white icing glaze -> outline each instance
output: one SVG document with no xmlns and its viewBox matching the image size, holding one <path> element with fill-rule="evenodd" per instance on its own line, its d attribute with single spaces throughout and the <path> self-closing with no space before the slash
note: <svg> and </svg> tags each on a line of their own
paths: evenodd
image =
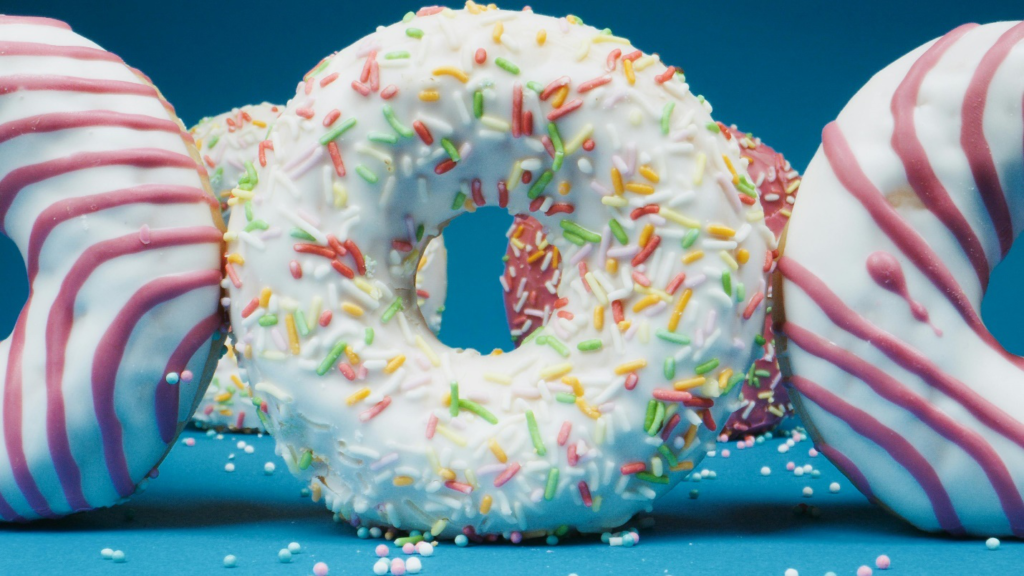
<svg viewBox="0 0 1024 576">
<path fill-rule="evenodd" d="M 130 495 L 162 459 L 194 409 L 213 372 L 213 350 L 219 350 L 221 222 L 190 137 L 155 89 L 116 57 L 54 20 L 0 16 L 0 177 L 0 230 L 16 243 L 29 268 L 30 296 L 11 337 L 0 344 L 0 435 L 0 520 L 27 520 L 111 505 Z M 186 376 L 169 384 L 169 372 Z"/>
<path fill-rule="evenodd" d="M 867 494 L 920 528 L 978 535 L 1024 534 L 1024 510 L 1020 488 L 1024 482 L 1024 400 L 1018 386 L 1022 360 L 1005 352 L 981 324 L 978 311 L 989 273 L 1024 226 L 1022 95 L 1024 91 L 1024 24 L 1008 22 L 964 27 L 903 57 L 877 74 L 823 132 L 823 144 L 806 172 L 801 199 L 793 212 L 781 265 L 784 307 L 788 365 L 802 412 L 820 446 Z"/>
<path fill-rule="evenodd" d="M 252 193 L 235 191 L 234 203 L 252 198 L 252 221 L 235 209 L 229 227 L 229 251 L 245 262 L 231 267 L 232 321 L 257 395 L 266 401 L 278 451 L 331 510 L 354 523 L 385 524 L 442 535 L 555 529 L 562 524 L 593 532 L 623 523 L 684 477 L 715 436 L 700 420 L 722 422 L 735 396 L 718 396 L 741 378 L 752 357 L 752 343 L 762 326 L 765 251 L 775 244 L 758 208 L 742 202 L 725 164 L 741 167 L 738 147 L 720 135 L 707 107 L 653 57 L 635 54 L 627 41 L 569 21 L 520 12 L 485 11 L 472 4 L 466 12 L 445 10 L 384 28 L 326 60 L 307 77 L 270 134 L 275 148 Z M 466 202 L 503 204 L 498 184 L 508 187 L 508 211 L 530 212 L 531 195 L 538 197 L 535 215 L 552 231 L 569 220 L 605 239 L 580 249 L 560 233 L 551 236 L 563 259 L 559 294 L 567 298 L 566 314 L 510 354 L 482 356 L 476 351 L 448 349 L 431 334 L 411 300 L 416 255 L 446 221 L 465 211 Z M 523 109 L 534 116 L 533 130 L 516 139 L 509 134 L 515 84 L 523 86 Z M 556 175 L 544 145 L 548 115 L 556 121 L 565 160 Z M 543 87 L 562 76 L 572 79 L 561 109 L 526 85 Z M 360 276 L 354 258 L 331 247 L 329 235 L 355 242 L 365 256 L 368 274 Z M 653 256 L 631 267 L 643 226 L 650 223 L 655 235 Z M 318 240 L 298 252 L 288 230 L 299 226 Z M 708 410 L 685 408 L 677 401 L 649 404 L 655 393 L 713 406 Z M 708 370 L 706 383 L 680 395 L 698 365 Z M 614 323 L 608 296 L 622 300 L 628 325 Z M 672 334 L 665 330 L 682 295 L 691 295 Z M 661 214 L 630 219 L 632 209 L 660 202 Z M 618 165 L 629 192 L 613 193 L 612 168 Z M 458 383 L 459 414 L 445 406 L 453 381 Z M 691 228 L 697 234 L 683 264 L 680 242 Z M 614 241 L 608 219 L 618 220 L 629 245 Z M 649 275 L 656 293 L 632 281 L 630 271 Z M 613 53 L 635 57 L 635 86 L 623 71 L 631 67 Z M 735 231 L 734 240 L 714 238 L 711 224 Z M 460 159 L 453 168 L 441 138 L 458 148 Z M 644 474 L 623 474 L 619 467 L 639 462 Z M 287 272 L 293 259 L 305 270 L 300 281 Z M 605 252 L 618 262 L 619 272 L 606 272 Z M 533 173 L 530 186 L 519 183 L 523 164 Z M 288 325 L 304 321 L 305 332 L 289 337 Z M 604 305 L 600 328 L 592 320 L 599 302 Z M 609 82 L 590 91 L 584 82 L 603 78 Z M 556 204 L 575 207 L 570 219 L 559 213 Z M 594 153 L 580 147 L 591 130 Z M 650 434 L 644 428 L 648 406 L 653 410 Z M 674 377 L 664 375 L 667 359 L 674 360 Z M 332 159 L 335 142 L 346 174 Z M 577 263 L 588 265 L 586 289 Z M 330 312 L 331 322 L 321 327 L 315 320 Z M 744 172 L 736 180 L 754 192 Z M 474 93 L 483 111 L 474 119 Z M 529 419 L 536 419 L 536 438 L 531 438 Z M 430 129 L 432 146 L 417 127 Z M 690 346 L 671 341 L 692 337 Z M 672 294 L 662 292 L 676 278 Z"/>
</svg>

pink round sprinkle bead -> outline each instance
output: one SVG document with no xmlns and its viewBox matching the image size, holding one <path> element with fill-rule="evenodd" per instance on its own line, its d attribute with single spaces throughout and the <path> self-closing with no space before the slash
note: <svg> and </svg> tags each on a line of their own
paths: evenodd
<svg viewBox="0 0 1024 576">
<path fill-rule="evenodd" d="M 791 461 L 787 463 L 786 468 L 789 471 L 793 471 L 795 468 L 795 463 Z"/>
<path fill-rule="evenodd" d="M 329 569 L 327 564 L 323 562 L 319 562 L 314 565 L 313 570 L 314 576 L 327 576 L 329 572 Z"/>
<path fill-rule="evenodd" d="M 858 568 L 856 572 L 857 576 L 872 576 L 873 572 L 871 568 L 865 565 L 863 565 Z"/>
<path fill-rule="evenodd" d="M 889 569 L 891 565 L 891 561 L 889 557 L 883 554 L 876 559 L 875 564 L 878 569 L 885 570 Z"/>
<path fill-rule="evenodd" d="M 404 561 L 400 558 L 396 558 L 391 561 L 391 573 L 395 576 L 403 576 L 406 571 L 406 566 Z"/>
<path fill-rule="evenodd" d="M 384 544 L 381 544 L 376 547 L 375 552 L 378 557 L 387 557 L 389 554 L 389 550 L 388 546 Z"/>
<path fill-rule="evenodd" d="M 189 370 L 185 370 L 181 372 L 180 377 L 181 381 L 188 383 L 192 381 L 193 377 L 193 373 Z"/>
<path fill-rule="evenodd" d="M 402 550 L 404 554 L 408 555 L 412 554 L 416 552 L 416 547 L 412 542 L 408 542 L 403 545 Z"/>
</svg>

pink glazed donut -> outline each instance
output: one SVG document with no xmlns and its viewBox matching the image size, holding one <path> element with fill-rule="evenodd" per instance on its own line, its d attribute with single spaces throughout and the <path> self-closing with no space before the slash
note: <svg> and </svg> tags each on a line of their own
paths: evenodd
<svg viewBox="0 0 1024 576">
<path fill-rule="evenodd" d="M 222 343 L 220 297 L 222 222 L 194 145 L 171 108 L 147 79 L 60 21 L 0 15 L 0 232 L 15 241 L 26 263 L 30 294 L 10 337 L 0 344 L 0 519 L 11 522 L 58 516 L 113 504 L 132 495 L 162 459 L 191 415 L 209 380 Z"/>
</svg>

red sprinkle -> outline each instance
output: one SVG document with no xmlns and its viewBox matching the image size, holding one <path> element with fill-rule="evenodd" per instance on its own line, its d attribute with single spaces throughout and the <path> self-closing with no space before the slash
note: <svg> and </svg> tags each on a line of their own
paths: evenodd
<svg viewBox="0 0 1024 576">
<path fill-rule="evenodd" d="M 567 461 L 570 466 L 576 466 L 578 462 L 577 446 L 574 442 L 574 444 L 569 445 L 567 452 Z"/>
<path fill-rule="evenodd" d="M 545 87 L 540 94 L 540 100 L 546 100 L 555 92 L 561 88 L 568 85 L 571 81 L 568 76 L 563 76 L 554 80 Z"/>
<path fill-rule="evenodd" d="M 347 266 L 341 262 L 337 260 L 332 260 L 331 264 L 333 268 L 344 276 L 350 279 L 354 278 L 355 275 L 352 269 Z"/>
<path fill-rule="evenodd" d="M 392 248 L 400 252 L 408 252 L 412 251 L 413 247 L 411 243 L 405 240 L 394 239 L 392 242 Z"/>
<path fill-rule="evenodd" d="M 641 252 L 634 256 L 634 257 L 631 261 L 631 265 L 635 267 L 647 260 L 660 243 L 661 237 L 657 235 L 653 235 Z"/>
<path fill-rule="evenodd" d="M 678 413 L 676 413 L 670 418 L 663 428 L 661 434 L 661 438 L 667 441 L 675 427 L 677 426 L 681 419 Z"/>
<path fill-rule="evenodd" d="M 266 150 L 270 150 L 273 151 L 273 142 L 269 140 L 261 141 L 258 148 L 259 160 L 261 167 L 266 167 L 267 163 L 266 158 Z"/>
<path fill-rule="evenodd" d="M 475 53 L 474 59 L 477 64 L 485 64 L 487 57 L 487 51 L 483 48 L 478 48 Z"/>
<path fill-rule="evenodd" d="M 563 297 L 556 300 L 553 305 L 555 309 L 560 308 L 566 306 L 568 303 L 568 299 L 567 297 Z"/>
<path fill-rule="evenodd" d="M 702 420 L 704 424 L 709 430 L 713 431 L 717 430 L 717 425 L 710 410 L 702 410 L 700 413 Z"/>
<path fill-rule="evenodd" d="M 390 396 L 385 396 L 385 398 L 376 404 L 371 408 L 359 414 L 359 420 L 362 422 L 366 422 L 372 419 L 378 415 L 389 406 L 392 400 Z"/>
<path fill-rule="evenodd" d="M 434 141 L 432 135 L 429 130 L 420 120 L 413 121 L 413 127 L 416 132 L 423 142 L 428 145 L 432 145 Z"/>
<path fill-rule="evenodd" d="M 430 297 L 430 295 L 428 291 L 421 289 L 417 289 L 416 292 L 417 296 L 425 299 Z"/>
<path fill-rule="evenodd" d="M 595 147 L 595 142 L 590 138 L 588 138 L 583 142 L 582 147 L 585 151 L 592 151 Z"/>
<path fill-rule="evenodd" d="M 683 401 L 684 406 L 690 407 L 701 408 L 711 408 L 714 404 L 714 399 L 710 398 L 693 397 L 691 399 Z"/>
<path fill-rule="evenodd" d="M 333 316 L 332 310 L 324 310 L 320 315 L 318 319 L 318 324 L 322 327 L 327 327 L 331 323 Z"/>
<path fill-rule="evenodd" d="M 308 243 L 298 243 L 293 246 L 294 251 L 300 253 L 311 254 L 333 259 L 336 255 L 334 251 L 327 247 Z"/>
<path fill-rule="evenodd" d="M 563 318 L 570 321 L 574 319 L 574 315 L 571 312 L 567 311 L 558 311 L 557 314 L 558 317 Z"/>
<path fill-rule="evenodd" d="M 686 402 L 694 399 L 693 395 L 686 391 L 679 391 L 671 389 L 655 389 L 652 394 L 655 399 L 668 402 Z"/>
<path fill-rule="evenodd" d="M 328 244 L 338 257 L 344 256 L 347 254 L 347 250 L 337 238 L 332 234 L 328 234 L 327 237 Z"/>
<path fill-rule="evenodd" d="M 462 493 L 467 495 L 472 493 L 473 489 L 470 485 L 452 480 L 445 482 L 445 486 L 451 489 Z"/>
<path fill-rule="evenodd" d="M 621 54 L 621 50 L 617 48 L 610 52 L 606 60 L 606 69 L 609 71 L 614 71 L 617 66 L 617 61 Z"/>
<path fill-rule="evenodd" d="M 532 180 L 532 172 L 528 171 L 524 171 L 521 176 L 521 180 L 523 184 L 529 184 Z"/>
<path fill-rule="evenodd" d="M 634 281 L 638 284 L 645 287 L 650 287 L 651 283 L 650 279 L 645 275 L 638 271 L 634 270 L 631 275 Z"/>
<path fill-rule="evenodd" d="M 623 60 L 635 61 L 642 56 L 642 52 L 639 50 L 630 53 L 622 57 Z"/>
<path fill-rule="evenodd" d="M 254 297 L 243 309 L 241 314 L 242 318 L 246 318 L 250 316 L 259 306 L 259 297 Z"/>
<path fill-rule="evenodd" d="M 366 267 L 364 258 L 362 252 L 352 239 L 347 239 L 344 243 L 344 245 L 351 253 L 359 274 L 364 276 L 366 273 Z"/>
<path fill-rule="evenodd" d="M 592 292 L 591 288 L 588 282 L 585 277 L 588 271 L 587 267 L 586 262 L 582 261 L 578 263 L 579 274 L 586 291 L 589 293 Z"/>
<path fill-rule="evenodd" d="M 339 371 L 350 381 L 354 381 L 356 377 L 356 374 L 352 367 L 347 363 L 339 363 Z"/>
<path fill-rule="evenodd" d="M 499 180 L 497 184 L 498 191 L 499 197 L 499 207 L 503 208 L 507 207 L 508 201 L 508 192 L 506 184 L 504 180 Z"/>
<path fill-rule="evenodd" d="M 637 220 L 644 215 L 655 214 L 659 213 L 660 209 L 660 205 L 654 204 L 650 204 L 634 209 L 630 214 L 630 218 L 633 220 Z"/>
<path fill-rule="evenodd" d="M 742 203 L 748 205 L 754 205 L 757 201 L 757 199 L 743 194 L 739 194 L 739 198 Z"/>
<path fill-rule="evenodd" d="M 578 484 L 578 488 L 585 507 L 592 507 L 592 498 L 591 493 L 586 481 L 581 480 Z"/>
<path fill-rule="evenodd" d="M 539 210 L 543 204 L 545 200 L 545 196 L 539 196 L 530 202 L 529 209 L 531 212 Z"/>
<path fill-rule="evenodd" d="M 632 372 L 627 375 L 624 386 L 628 390 L 634 390 L 638 382 L 638 375 L 634 372 Z"/>
<path fill-rule="evenodd" d="M 770 271 L 772 267 L 774 259 L 772 251 L 766 251 L 765 256 L 765 260 L 763 266 L 763 271 L 766 272 Z"/>
<path fill-rule="evenodd" d="M 397 94 L 398 90 L 397 86 L 393 85 L 389 85 L 383 89 L 380 93 L 381 98 L 386 100 L 390 99 Z"/>
<path fill-rule="evenodd" d="M 474 178 L 471 183 L 471 192 L 475 203 L 479 206 L 484 206 L 486 202 L 482 192 L 482 184 L 479 178 Z"/>
<path fill-rule="evenodd" d="M 521 84 L 515 83 L 513 87 L 512 120 L 512 134 L 514 138 L 519 138 L 522 133 L 522 105 L 523 93 Z"/>
<path fill-rule="evenodd" d="M 375 59 L 371 63 L 370 85 L 370 89 L 372 92 L 376 92 L 380 89 L 379 81 L 379 65 Z"/>
<path fill-rule="evenodd" d="M 631 475 L 640 472 L 644 471 L 646 468 L 646 464 L 643 462 L 633 462 L 622 465 L 620 468 L 621 475 Z"/>
<path fill-rule="evenodd" d="M 591 90 L 608 83 L 612 81 L 610 76 L 601 76 L 582 83 L 578 86 L 577 91 L 579 93 L 585 93 Z"/>
<path fill-rule="evenodd" d="M 764 293 L 759 291 L 751 297 L 744 311 L 743 316 L 745 320 L 750 319 L 756 309 L 762 301 L 764 297 Z"/>
<path fill-rule="evenodd" d="M 241 280 L 238 276 L 233 265 L 230 263 L 225 263 L 225 270 L 231 281 L 233 285 L 237 288 L 241 288 L 242 284 Z"/>
<path fill-rule="evenodd" d="M 583 103 L 582 99 L 577 98 L 552 111 L 547 115 L 547 119 L 552 122 L 557 120 L 580 108 Z"/>
<path fill-rule="evenodd" d="M 564 446 L 571 432 L 572 425 L 570 421 L 567 420 L 561 425 L 559 433 L 557 437 L 557 442 L 559 446 Z"/>
<path fill-rule="evenodd" d="M 623 305 L 621 300 L 615 300 L 611 303 L 613 318 L 616 324 L 622 322 L 624 319 Z"/>
<path fill-rule="evenodd" d="M 298 262 L 292 259 L 289 264 L 290 272 L 294 279 L 302 279 L 302 269 Z"/>
<path fill-rule="evenodd" d="M 371 62 L 375 60 L 377 54 L 375 50 L 372 50 L 368 53 L 367 58 L 361 71 L 359 81 L 364 83 L 368 81 L 371 71 Z"/>
<path fill-rule="evenodd" d="M 334 166 L 336 172 L 339 177 L 344 177 L 346 174 L 346 169 L 341 156 L 340 151 L 335 141 L 330 141 L 327 146 L 328 152 Z"/>
<path fill-rule="evenodd" d="M 559 213 L 572 214 L 575 209 L 573 205 L 566 203 L 554 203 L 548 210 L 545 214 L 549 216 Z"/>
<path fill-rule="evenodd" d="M 520 466 L 516 461 L 507 466 L 505 470 L 494 479 L 494 487 L 499 488 L 506 483 L 520 470 Z"/>
<path fill-rule="evenodd" d="M 435 174 L 439 175 L 444 174 L 450 171 L 455 168 L 457 164 L 449 158 L 442 161 L 435 166 L 434 170 Z"/>
<path fill-rule="evenodd" d="M 676 66 L 669 66 L 664 73 L 655 76 L 656 83 L 662 84 L 666 82 L 671 79 L 674 75 L 676 71 Z"/>
<path fill-rule="evenodd" d="M 306 119 L 312 119 L 315 114 L 312 108 L 304 107 L 296 109 L 296 115 L 297 115 Z"/>
<path fill-rule="evenodd" d="M 533 136 L 533 115 L 532 111 L 527 110 L 523 112 L 521 120 L 521 126 L 522 134 L 528 136 Z"/>
<path fill-rule="evenodd" d="M 370 88 L 361 82 L 357 81 L 353 81 L 351 85 L 353 89 L 359 93 L 364 96 L 368 96 L 371 92 Z"/>
<path fill-rule="evenodd" d="M 329 127 L 340 117 L 341 113 L 339 109 L 333 109 L 326 114 L 323 120 L 323 127 Z"/>
<path fill-rule="evenodd" d="M 675 293 L 678 288 L 682 285 L 686 278 L 685 272 L 680 272 L 670 281 L 666 288 L 666 292 L 671 295 Z"/>
<path fill-rule="evenodd" d="M 339 74 L 337 71 L 326 76 L 320 80 L 320 86 L 325 87 L 334 81 L 338 78 Z"/>
</svg>

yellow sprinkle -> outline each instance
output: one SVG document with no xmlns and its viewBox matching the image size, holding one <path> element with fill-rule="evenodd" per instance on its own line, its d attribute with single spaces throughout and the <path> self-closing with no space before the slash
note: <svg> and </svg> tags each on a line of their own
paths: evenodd
<svg viewBox="0 0 1024 576">
<path fill-rule="evenodd" d="M 727 387 L 729 378 L 732 376 L 733 372 L 731 368 L 727 368 L 720 372 L 718 379 L 719 386 L 720 390 L 724 390 Z"/>
<path fill-rule="evenodd" d="M 682 263 L 689 264 L 702 258 L 704 255 L 703 251 L 699 250 L 689 252 L 682 257 Z"/>
<path fill-rule="evenodd" d="M 512 238 L 516 238 L 516 239 L 520 238 L 525 231 L 525 230 L 524 226 L 520 225 L 518 225 L 512 236 Z"/>
<path fill-rule="evenodd" d="M 652 55 L 647 55 L 637 59 L 634 63 L 634 71 L 641 71 L 651 65 L 657 61 L 656 57 Z"/>
<path fill-rule="evenodd" d="M 438 520 L 432 525 L 431 530 L 432 535 L 436 536 L 442 533 L 447 526 L 448 522 L 443 518 Z"/>
<path fill-rule="evenodd" d="M 221 415 L 229 417 L 233 416 L 234 413 L 232 409 L 227 408 L 223 408 L 218 411 Z"/>
<path fill-rule="evenodd" d="M 608 43 L 625 44 L 629 44 L 629 40 L 625 38 L 609 35 L 599 34 L 595 36 L 590 40 L 594 43 Z"/>
<path fill-rule="evenodd" d="M 638 240 L 638 243 L 641 248 L 645 248 L 647 244 L 653 234 L 654 230 L 653 224 L 647 223 L 642 230 Z"/>
<path fill-rule="evenodd" d="M 438 101 L 440 97 L 439 93 L 435 90 L 421 90 L 419 93 L 419 100 L 427 102 L 433 102 Z"/>
<path fill-rule="evenodd" d="M 702 181 L 707 161 L 707 157 L 704 152 L 700 152 L 697 156 L 694 170 L 693 181 L 695 185 L 700 185 Z"/>
<path fill-rule="evenodd" d="M 697 425 L 691 425 L 688 429 L 684 436 L 684 449 L 688 449 L 691 445 L 695 439 L 698 429 Z"/>
<path fill-rule="evenodd" d="M 736 260 L 740 265 L 745 264 L 749 259 L 749 251 L 746 249 L 740 249 L 737 253 Z"/>
<path fill-rule="evenodd" d="M 495 438 L 491 438 L 488 443 L 490 449 L 497 459 L 502 463 L 507 463 L 507 455 L 499 444 Z"/>
<path fill-rule="evenodd" d="M 510 239 L 510 241 L 514 246 L 520 250 L 521 250 L 525 249 L 525 245 L 522 241 L 517 238 L 514 237 Z"/>
<path fill-rule="evenodd" d="M 353 303 L 345 301 L 340 305 L 341 309 L 348 314 L 354 317 L 361 317 L 364 313 L 364 309 L 357 305 Z"/>
<path fill-rule="evenodd" d="M 792 214 L 790 209 L 780 209 L 778 213 L 782 215 L 786 218 L 790 218 Z"/>
<path fill-rule="evenodd" d="M 537 261 L 544 257 L 545 253 L 543 250 L 535 250 L 527 259 L 527 263 L 532 263 Z"/>
<path fill-rule="evenodd" d="M 629 84 L 634 86 L 636 80 L 633 67 L 633 62 L 630 60 L 623 60 L 623 67 L 624 73 Z"/>
<path fill-rule="evenodd" d="M 784 416 L 784 412 L 776 405 L 772 405 L 767 408 L 768 411 L 777 416 L 781 418 L 782 417 Z"/>
<path fill-rule="evenodd" d="M 552 106 L 555 108 L 560 108 L 564 103 L 568 95 L 569 91 L 568 85 L 563 86 L 556 91 L 552 99 Z"/>
<path fill-rule="evenodd" d="M 698 220 L 693 219 L 673 210 L 662 206 L 658 214 L 667 220 L 668 220 L 689 228 L 700 228 L 701 224 Z"/>
<path fill-rule="evenodd" d="M 415 338 L 415 343 L 428 359 L 435 368 L 441 365 L 440 359 L 434 351 L 424 339 L 419 334 Z"/>
<path fill-rule="evenodd" d="M 371 392 L 368 387 L 363 387 L 365 388 L 361 388 L 346 398 L 346 404 L 351 406 L 363 400 L 369 396 Z"/>
<path fill-rule="evenodd" d="M 351 346 L 345 346 L 345 353 L 350 363 L 354 365 L 359 364 L 360 360 L 358 355 Z"/>
<path fill-rule="evenodd" d="M 226 260 L 231 263 L 242 265 L 245 263 L 244 257 L 237 253 L 230 253 L 226 255 Z"/>
<path fill-rule="evenodd" d="M 559 378 L 569 373 L 573 367 L 571 363 L 566 362 L 566 363 L 557 364 L 549 366 L 541 370 L 539 374 L 540 377 L 545 380 L 551 380 Z"/>
<path fill-rule="evenodd" d="M 573 392 L 576 396 L 580 397 L 584 395 L 584 391 L 579 379 L 574 376 L 565 376 L 561 379 L 563 383 L 572 387 L 573 388 Z"/>
<path fill-rule="evenodd" d="M 509 177 L 506 182 L 506 187 L 509 192 L 513 191 L 519 184 L 523 171 L 521 166 L 521 162 L 518 160 L 513 163 L 512 170 Z"/>
<path fill-rule="evenodd" d="M 417 265 L 417 272 L 421 272 L 423 268 L 425 268 L 428 262 L 428 259 L 425 254 L 420 260 Z"/>
<path fill-rule="evenodd" d="M 502 355 L 505 352 L 501 349 L 499 348 L 495 348 L 488 354 L 494 356 Z"/>
<path fill-rule="evenodd" d="M 229 401 L 234 395 L 230 392 L 225 392 L 214 396 L 214 400 L 219 403 Z"/>
<path fill-rule="evenodd" d="M 604 288 L 597 280 L 593 273 L 594 272 L 587 272 L 584 277 L 589 285 L 595 297 L 602 306 L 610 304 L 607 295 L 607 294 Z"/>
<path fill-rule="evenodd" d="M 678 391 L 685 391 L 702 386 L 707 379 L 703 376 L 694 376 L 696 377 L 678 381 L 673 384 L 673 388 Z"/>
<path fill-rule="evenodd" d="M 334 208 L 343 208 L 347 203 L 348 195 L 347 190 L 341 182 L 335 182 L 332 188 Z"/>
<path fill-rule="evenodd" d="M 366 293 L 375 299 L 379 299 L 380 297 L 376 289 L 368 282 L 360 277 L 358 277 L 353 280 L 353 282 L 358 288 Z M 314 316 L 319 316 L 319 314 L 315 314 Z"/>
<path fill-rule="evenodd" d="M 321 499 L 322 493 L 321 484 L 314 482 L 310 484 L 311 497 L 311 501 L 315 503 Z"/>
<path fill-rule="evenodd" d="M 442 66 L 434 69 L 432 74 L 435 76 L 442 76 L 446 75 L 454 77 L 463 83 L 467 83 L 469 79 L 468 75 L 462 70 L 453 66 Z"/>
<path fill-rule="evenodd" d="M 537 32 L 536 41 L 538 45 L 543 46 L 546 41 L 547 35 L 546 30 L 542 29 Z"/>
<path fill-rule="evenodd" d="M 602 204 L 613 207 L 624 207 L 629 203 L 624 196 L 618 195 L 610 195 L 608 196 L 603 196 L 601 199 Z"/>
<path fill-rule="evenodd" d="M 233 242 L 238 239 L 237 238 L 237 234 L 238 233 L 229 231 L 224 233 L 223 236 L 224 241 L 228 243 Z"/>
<path fill-rule="evenodd" d="M 668 325 L 668 330 L 673 333 L 676 329 L 683 313 L 692 295 L 692 289 L 688 288 L 687 287 L 681 295 L 671 313 Z"/>
<path fill-rule="evenodd" d="M 734 237 L 736 233 L 735 229 L 719 224 L 709 224 L 706 228 L 707 232 L 711 235 L 726 239 Z"/>
<path fill-rule="evenodd" d="M 561 181 L 558 186 L 558 191 L 560 195 L 568 195 L 571 190 L 571 185 L 569 181 Z"/>
<path fill-rule="evenodd" d="M 599 410 L 595 407 L 587 403 L 583 398 L 578 396 L 576 400 L 576 405 L 582 413 L 595 420 L 600 418 L 601 414 Z"/>
<path fill-rule="evenodd" d="M 486 8 L 476 3 L 471 0 L 467 0 L 465 6 L 468 12 L 475 15 L 481 13 L 486 10 Z"/>
<path fill-rule="evenodd" d="M 623 375 L 646 367 L 647 363 L 646 359 L 639 359 L 621 364 L 614 369 L 616 375 Z"/>
<path fill-rule="evenodd" d="M 719 253 L 721 259 L 733 270 L 737 270 L 739 266 L 735 259 L 726 251 L 722 249 Z"/>
<path fill-rule="evenodd" d="M 492 37 L 495 43 L 500 43 L 501 39 L 504 29 L 502 21 L 496 22 L 492 32 Z"/>
<path fill-rule="evenodd" d="M 237 374 L 231 374 L 230 378 L 237 388 L 244 390 L 246 387 Z"/>
<path fill-rule="evenodd" d="M 232 196 L 243 200 L 247 200 L 252 199 L 254 195 L 253 192 L 244 190 L 240 188 L 234 188 L 231 192 Z"/>
<path fill-rule="evenodd" d="M 612 274 L 616 274 L 618 270 L 618 261 L 613 258 L 608 258 L 605 263 L 605 267 L 608 272 Z"/>
<path fill-rule="evenodd" d="M 597 331 L 602 331 L 604 324 L 604 307 L 600 305 L 594 306 L 593 317 L 593 322 L 594 326 Z"/>
<path fill-rule="evenodd" d="M 617 168 L 613 167 L 611 169 L 611 177 L 614 191 L 618 195 L 622 195 L 624 192 L 624 187 L 622 178 L 621 174 Z"/>
<path fill-rule="evenodd" d="M 267 124 L 261 120 L 257 120 L 253 119 L 251 123 L 255 126 L 262 128 L 266 128 Z"/>
<path fill-rule="evenodd" d="M 693 469 L 693 462 L 688 460 L 683 461 L 679 462 L 674 466 L 670 467 L 670 470 L 674 472 L 685 471 L 689 471 Z"/>
<path fill-rule="evenodd" d="M 655 295 L 648 295 L 638 301 L 633 305 L 632 310 L 634 312 L 639 312 L 648 307 L 659 302 L 660 298 Z"/>
<path fill-rule="evenodd" d="M 467 440 L 462 436 L 452 430 L 441 424 L 437 424 L 436 429 L 435 427 L 436 432 L 440 434 L 458 446 L 463 447 L 468 444 Z M 454 479 L 454 473 L 451 473 L 453 477 L 449 479 Z"/>
<path fill-rule="evenodd" d="M 466 198 L 464 202 L 463 206 L 468 212 L 472 213 L 476 211 L 477 207 L 474 201 L 470 198 Z"/>
<path fill-rule="evenodd" d="M 588 123 L 570 140 L 564 143 L 564 149 L 566 156 L 574 153 L 582 146 L 583 142 L 592 136 L 594 131 L 594 127 L 593 124 Z"/>
<path fill-rule="evenodd" d="M 630 320 L 624 320 L 617 323 L 617 326 L 621 332 L 625 332 L 628 331 L 631 326 L 632 325 Z"/>
<path fill-rule="evenodd" d="M 651 182 L 656 184 L 660 182 L 660 177 L 658 173 L 653 170 L 650 166 L 646 165 L 642 165 L 639 169 L 639 173 L 645 178 Z"/>
<path fill-rule="evenodd" d="M 455 472 L 450 469 L 446 468 L 441 468 L 438 472 L 439 474 L 444 480 L 449 481 L 455 480 L 457 476 L 456 476 Z"/>
<path fill-rule="evenodd" d="M 795 179 L 788 184 L 785 190 L 786 194 L 791 194 L 796 191 L 799 187 L 801 183 L 801 179 Z"/>
<path fill-rule="evenodd" d="M 394 476 L 392 481 L 394 486 L 401 487 L 412 485 L 414 483 L 414 479 L 412 477 L 404 475 Z"/>
<path fill-rule="evenodd" d="M 492 372 L 485 372 L 483 375 L 484 379 L 490 382 L 508 386 L 507 385 L 511 385 L 512 380 L 509 376 Z"/>
<path fill-rule="evenodd" d="M 644 195 L 648 195 L 653 194 L 655 190 L 653 186 L 646 184 L 631 182 L 626 184 L 625 185 L 625 190 L 631 192 L 638 194 Z"/>
<path fill-rule="evenodd" d="M 264 308 L 268 308 L 270 298 L 272 294 L 272 290 L 268 287 L 264 287 L 260 292 L 259 303 L 260 307 Z"/>
<path fill-rule="evenodd" d="M 290 350 L 293 355 L 299 355 L 301 350 L 299 339 L 295 322 L 293 315 L 289 313 L 285 318 L 286 326 L 289 342 Z"/>
<path fill-rule="evenodd" d="M 491 508 L 492 504 L 492 498 L 490 495 L 486 495 L 482 498 L 479 510 L 480 514 L 488 514 Z M 543 44 L 543 41 L 538 43 Z"/>
<path fill-rule="evenodd" d="M 591 508 L 595 514 L 599 513 L 602 506 L 603 500 L 603 496 L 593 496 L 593 502 Z"/>
<path fill-rule="evenodd" d="M 383 370 L 385 374 L 392 374 L 405 363 L 406 357 L 403 355 L 398 355 L 393 358 L 388 362 Z"/>
<path fill-rule="evenodd" d="M 721 155 L 729 171 L 732 175 L 734 184 L 738 182 L 738 175 L 731 161 L 727 155 Z"/>
<path fill-rule="evenodd" d="M 774 395 L 774 391 L 772 390 L 767 390 L 757 394 L 758 399 L 768 399 L 773 397 Z"/>
</svg>

